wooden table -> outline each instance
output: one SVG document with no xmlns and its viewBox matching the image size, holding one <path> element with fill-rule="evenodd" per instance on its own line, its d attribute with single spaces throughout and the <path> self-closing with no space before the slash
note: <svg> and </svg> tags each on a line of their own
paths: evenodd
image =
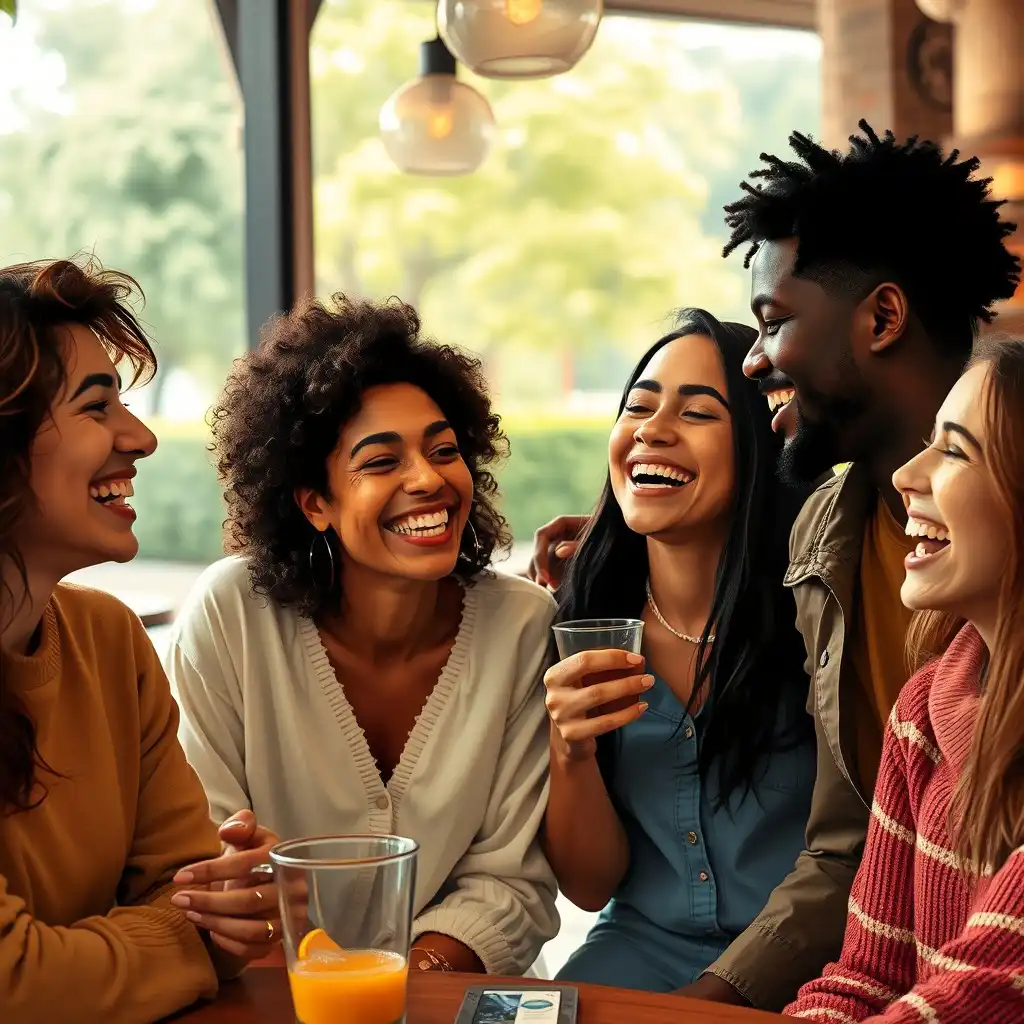
<svg viewBox="0 0 1024 1024">
<path fill-rule="evenodd" d="M 578 1024 L 770 1024 L 783 1019 L 772 1014 L 669 996 L 579 984 L 580 998 Z M 171 1018 L 181 1024 L 295 1024 L 286 975 L 282 967 L 253 967 L 239 981 L 223 985 L 218 1000 Z M 411 972 L 407 1024 L 453 1024 L 467 987 L 488 983 L 545 986 L 553 983 L 530 979 L 494 978 L 465 974 Z"/>
</svg>

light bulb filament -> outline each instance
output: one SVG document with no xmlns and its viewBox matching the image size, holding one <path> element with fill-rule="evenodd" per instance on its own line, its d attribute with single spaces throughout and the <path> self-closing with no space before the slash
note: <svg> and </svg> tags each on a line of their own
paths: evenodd
<svg viewBox="0 0 1024 1024">
<path fill-rule="evenodd" d="M 543 0 L 505 0 L 505 13 L 509 21 L 516 25 L 525 25 L 535 20 L 540 14 L 542 10 Z"/>
<path fill-rule="evenodd" d="M 433 108 L 427 116 L 427 132 L 432 139 L 439 140 L 446 138 L 451 134 L 453 127 L 453 113 L 450 106 Z"/>
</svg>

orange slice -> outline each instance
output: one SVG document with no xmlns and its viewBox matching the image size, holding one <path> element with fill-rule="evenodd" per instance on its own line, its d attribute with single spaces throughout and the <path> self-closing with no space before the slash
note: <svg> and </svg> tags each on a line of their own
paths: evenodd
<svg viewBox="0 0 1024 1024">
<path fill-rule="evenodd" d="M 305 960 L 318 954 L 342 954 L 342 950 L 328 935 L 322 928 L 315 928 L 306 934 L 300 942 L 296 956 L 300 960 Z"/>
</svg>

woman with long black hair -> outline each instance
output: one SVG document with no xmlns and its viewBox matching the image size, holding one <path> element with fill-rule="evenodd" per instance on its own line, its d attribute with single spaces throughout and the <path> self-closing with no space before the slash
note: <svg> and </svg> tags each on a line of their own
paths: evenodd
<svg viewBox="0 0 1024 1024">
<path fill-rule="evenodd" d="M 645 353 L 628 380 L 609 444 L 609 473 L 597 509 L 559 591 L 558 621 L 607 617 L 636 617 L 645 621 L 642 656 L 612 650 L 584 652 L 551 667 L 545 679 L 551 724 L 551 794 L 545 822 L 545 850 L 565 895 L 584 910 L 604 910 L 597 924 L 559 978 L 662 991 L 691 986 L 690 994 L 743 1001 L 737 978 L 714 976 L 714 962 L 756 919 L 802 850 L 815 773 L 815 742 L 806 709 L 807 682 L 791 599 L 784 589 L 788 532 L 803 495 L 782 489 L 773 475 L 780 441 L 772 432 L 769 405 L 742 373 L 742 360 L 755 338 L 754 330 L 691 308 L 679 313 L 675 329 Z"/>
</svg>

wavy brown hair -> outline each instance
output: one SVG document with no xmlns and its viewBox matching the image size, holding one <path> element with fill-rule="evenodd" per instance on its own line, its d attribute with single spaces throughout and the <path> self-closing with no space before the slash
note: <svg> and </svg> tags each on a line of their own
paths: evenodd
<svg viewBox="0 0 1024 1024">
<path fill-rule="evenodd" d="M 66 382 L 65 345 L 61 330 L 77 324 L 88 328 L 101 340 L 115 364 L 126 360 L 133 368 L 132 384 L 151 377 L 156 368 L 155 355 L 128 301 L 142 292 L 132 277 L 102 267 L 94 257 L 78 261 L 62 260 L 28 263 L 0 268 L 0 519 L 0 633 L 7 627 L 29 596 L 28 566 L 14 539 L 17 525 L 36 508 L 30 482 L 32 444 Z M 37 750 L 35 726 L 15 693 L 6 685 L 3 661 L 0 657 L 0 813 L 29 809 L 45 798 L 45 788 L 33 798 L 39 770 L 50 771 Z"/>
<path fill-rule="evenodd" d="M 412 307 L 395 299 L 380 303 L 351 299 L 339 293 L 328 303 L 306 297 L 290 313 L 273 317 L 264 328 L 259 348 L 237 362 L 211 420 L 217 464 L 225 489 L 231 547 L 247 555 L 252 590 L 310 616 L 330 608 L 340 596 L 340 579 L 329 590 L 311 565 L 310 549 L 317 534 L 295 501 L 296 490 L 307 487 L 329 497 L 327 461 L 337 446 L 341 429 L 359 410 L 363 393 L 373 385 L 405 382 L 421 388 L 437 403 L 452 427 L 474 483 L 474 499 L 454 575 L 466 580 L 487 569 L 494 551 L 509 544 L 508 526 L 496 507 L 497 482 L 490 468 L 507 454 L 507 443 L 492 407 L 481 362 L 458 349 L 421 336 L 420 318 Z M 330 530 L 324 535 L 336 561 L 341 554 Z"/>
<path fill-rule="evenodd" d="M 1014 849 L 1024 843 L 1024 340 L 1003 338 L 982 342 L 971 364 L 986 363 L 989 368 L 983 404 L 987 439 L 986 456 L 1006 519 L 1010 526 L 1006 570 L 1001 580 L 998 620 L 971 747 L 952 805 L 952 821 L 958 854 L 978 871 L 983 865 L 1000 866 Z M 909 659 L 915 668 L 942 654 L 964 622 L 946 613 L 924 612 L 915 617 L 908 635 Z"/>
</svg>

